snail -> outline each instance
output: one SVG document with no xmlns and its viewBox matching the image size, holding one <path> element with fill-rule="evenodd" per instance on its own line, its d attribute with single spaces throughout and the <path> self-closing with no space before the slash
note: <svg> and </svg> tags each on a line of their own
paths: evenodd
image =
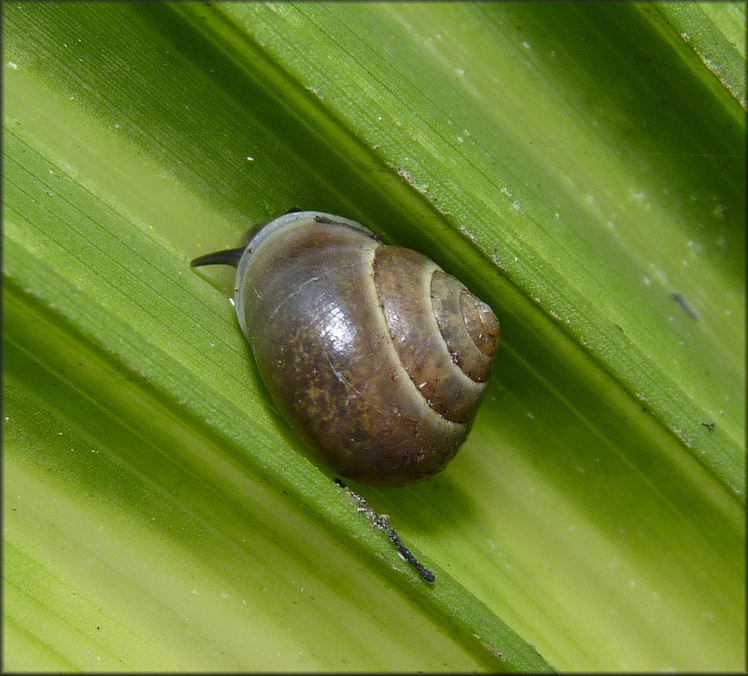
<svg viewBox="0 0 748 676">
<path fill-rule="evenodd" d="M 215 252 L 192 260 L 192 267 L 219 264 L 237 266 L 234 301 L 239 324 L 252 350 L 261 378 L 279 411 L 291 427 L 331 467 L 345 477 L 376 486 L 400 486 L 420 482 L 443 470 L 468 435 L 487 385 L 498 344 L 499 322 L 490 308 L 428 258 L 412 250 L 382 244 L 370 230 L 357 222 L 325 213 L 296 210 L 257 228 L 245 248 Z"/>
</svg>

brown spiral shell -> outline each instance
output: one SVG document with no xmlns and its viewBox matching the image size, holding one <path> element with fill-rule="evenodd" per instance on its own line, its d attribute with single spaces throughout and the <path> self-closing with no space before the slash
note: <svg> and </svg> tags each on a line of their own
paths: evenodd
<svg viewBox="0 0 748 676">
<path fill-rule="evenodd" d="M 471 294 L 459 281 L 442 271 L 434 262 L 415 251 L 381 244 L 367 228 L 351 220 L 319 212 L 293 212 L 260 227 L 245 249 L 213 253 L 194 260 L 192 266 L 218 263 L 236 265 L 235 306 L 239 323 L 250 345 L 265 386 L 289 426 L 341 475 L 374 485 L 396 486 L 420 482 L 443 470 L 467 436 L 486 388 L 498 342 L 499 324 L 490 307 Z"/>
</svg>

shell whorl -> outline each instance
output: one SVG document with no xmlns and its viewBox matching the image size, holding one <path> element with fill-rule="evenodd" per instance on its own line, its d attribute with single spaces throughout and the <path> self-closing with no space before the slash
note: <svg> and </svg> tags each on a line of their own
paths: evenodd
<svg viewBox="0 0 748 676">
<path fill-rule="evenodd" d="M 436 413 L 453 422 L 464 423 L 471 420 L 484 393 L 498 338 L 498 323 L 489 309 L 493 323 L 486 319 L 482 323 L 490 325 L 483 332 L 491 338 L 482 341 L 488 354 L 484 354 L 471 336 L 471 326 L 477 323 L 473 316 L 483 304 L 468 292 L 462 284 L 442 271 L 437 265 L 419 253 L 398 247 L 380 246 L 376 251 L 372 268 L 379 301 L 393 345 L 402 366 L 423 398 Z M 465 311 L 471 320 L 466 322 Z"/>
</svg>

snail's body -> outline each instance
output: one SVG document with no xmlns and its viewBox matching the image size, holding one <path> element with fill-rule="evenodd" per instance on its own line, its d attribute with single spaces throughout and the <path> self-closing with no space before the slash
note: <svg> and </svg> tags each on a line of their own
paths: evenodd
<svg viewBox="0 0 748 676">
<path fill-rule="evenodd" d="M 393 486 L 419 482 L 441 471 L 454 456 L 467 435 L 484 392 L 498 342 L 498 322 L 489 308 L 427 258 L 407 249 L 382 245 L 367 229 L 351 220 L 316 212 L 289 213 L 259 229 L 238 261 L 234 300 L 240 325 L 251 347 L 262 378 L 278 409 L 298 434 L 341 474 L 373 485 Z M 220 262 L 237 265 L 236 253 L 224 252 L 192 261 L 196 265 Z"/>
</svg>

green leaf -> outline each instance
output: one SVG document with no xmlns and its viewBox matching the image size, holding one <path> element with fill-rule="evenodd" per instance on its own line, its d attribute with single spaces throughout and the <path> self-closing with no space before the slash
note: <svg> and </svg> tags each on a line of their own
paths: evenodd
<svg viewBox="0 0 748 676">
<path fill-rule="evenodd" d="M 707 68 L 738 101 L 744 109 L 748 108 L 745 71 L 746 55 L 746 42 L 745 23 L 746 7 L 744 3 L 725 2 L 727 3 L 658 3 L 656 9 L 668 24 L 661 27 L 662 32 L 672 40 L 676 34 L 689 45 L 700 60 Z M 694 75 L 708 77 L 702 68 L 694 62 Z M 643 11 L 649 13 L 652 9 L 644 7 Z M 656 17 L 651 17 L 655 24 Z"/>
<path fill-rule="evenodd" d="M 745 10 L 736 4 L 293 3 L 16 3 L 3 6 L 4 667 L 11 670 L 735 670 L 745 665 Z M 234 284 L 229 270 L 190 271 L 190 258 L 239 243 L 246 229 L 298 205 L 357 219 L 392 241 L 425 252 L 494 307 L 502 322 L 502 342 L 491 387 L 468 442 L 442 476 L 412 488 L 381 490 L 354 485 L 438 577 L 430 586 L 397 556 L 383 533 L 374 530 L 273 410 L 226 299 Z"/>
</svg>

